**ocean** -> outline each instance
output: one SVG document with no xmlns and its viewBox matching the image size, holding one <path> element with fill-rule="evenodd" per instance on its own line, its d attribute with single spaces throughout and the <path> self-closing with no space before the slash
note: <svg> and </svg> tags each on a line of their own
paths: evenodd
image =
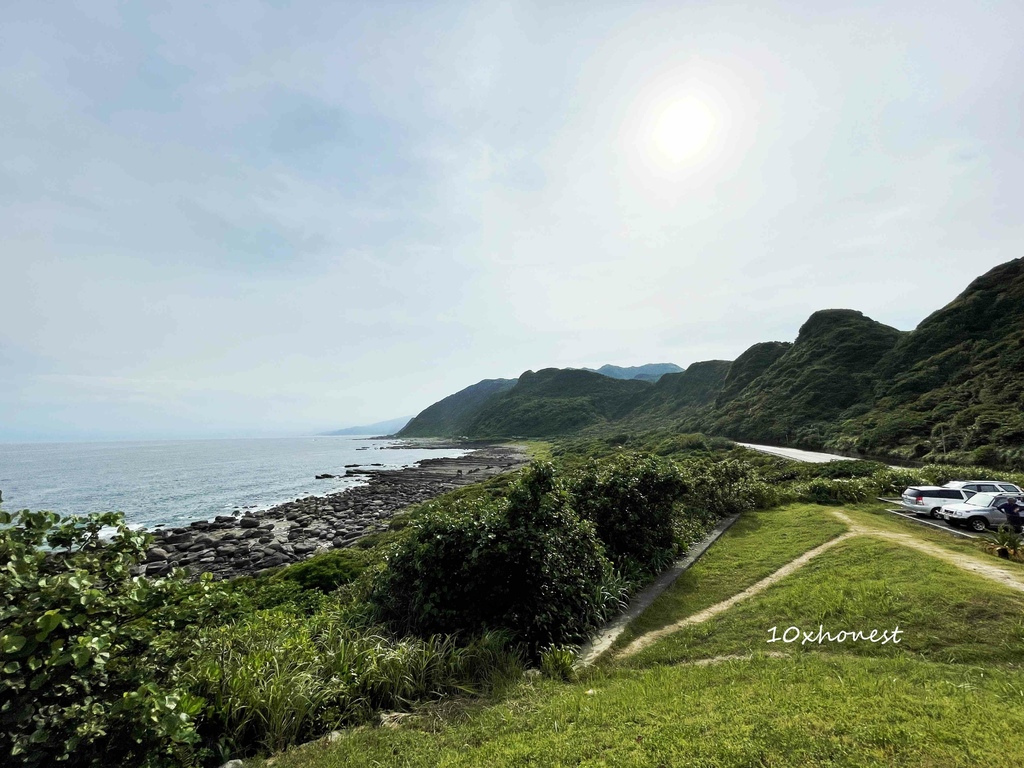
<svg viewBox="0 0 1024 768">
<path fill-rule="evenodd" d="M 426 458 L 463 456 L 469 451 L 449 448 L 406 447 L 405 441 L 349 436 L 122 442 L 0 444 L 0 488 L 3 494 L 3 509 L 10 512 L 22 509 L 49 510 L 65 515 L 104 511 L 123 511 L 129 524 L 151 528 L 157 525 L 176 526 L 246 509 L 262 509 L 305 496 L 331 494 L 366 482 L 357 478 L 314 479 L 316 474 L 344 475 L 346 463 L 374 469 L 401 469 Z"/>
</svg>

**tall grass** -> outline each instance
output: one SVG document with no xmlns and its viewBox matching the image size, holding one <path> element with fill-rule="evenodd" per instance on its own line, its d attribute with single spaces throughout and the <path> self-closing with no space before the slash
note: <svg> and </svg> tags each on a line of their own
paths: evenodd
<svg viewBox="0 0 1024 768">
<path fill-rule="evenodd" d="M 380 632 L 351 626 L 345 611 L 328 609 L 312 616 L 299 616 L 276 610 L 262 611 L 232 625 L 217 628 L 204 634 L 182 674 L 191 691 L 207 700 L 204 727 L 221 735 L 232 754 L 281 750 L 294 743 L 318 737 L 345 724 L 365 721 L 381 710 L 407 708 L 417 702 L 463 693 L 485 693 L 521 675 L 523 663 L 504 637 L 493 632 L 461 644 L 449 636 L 395 640 Z"/>
</svg>

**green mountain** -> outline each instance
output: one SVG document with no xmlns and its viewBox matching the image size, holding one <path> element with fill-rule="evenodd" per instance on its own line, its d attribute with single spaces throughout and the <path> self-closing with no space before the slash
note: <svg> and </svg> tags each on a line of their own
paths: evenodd
<svg viewBox="0 0 1024 768">
<path fill-rule="evenodd" d="M 641 366 L 623 367 L 607 364 L 598 369 L 583 368 L 583 370 L 592 371 L 612 378 L 629 380 L 636 379 L 652 382 L 658 381 L 665 374 L 683 372 L 683 368 L 672 363 L 659 363 L 657 364 L 646 364 Z"/>
<path fill-rule="evenodd" d="M 397 435 L 401 437 L 446 437 L 472 434 L 470 426 L 481 410 L 488 402 L 513 388 L 517 382 L 512 379 L 486 379 L 443 399 L 427 408 L 406 425 Z"/>
<path fill-rule="evenodd" d="M 777 359 L 740 389 L 725 397 L 709 423 L 709 431 L 730 437 L 820 448 L 830 435 L 836 421 L 853 415 L 857 408 L 864 409 L 873 401 L 875 386 L 879 380 L 878 363 L 894 347 L 902 335 L 900 331 L 877 322 L 854 310 L 832 309 L 815 312 L 802 326 L 795 342 L 779 354 L 780 348 L 747 351 L 762 364 L 778 353 Z M 738 378 L 744 375 L 742 370 L 737 373 Z"/>
<path fill-rule="evenodd" d="M 655 385 L 642 381 L 615 379 L 587 370 L 550 368 L 536 372 L 528 371 L 521 375 L 514 387 L 501 396 L 490 401 L 482 408 L 470 427 L 468 434 L 480 436 L 546 436 L 566 434 L 591 426 L 605 424 L 619 419 L 632 409 L 640 397 Z"/>
<path fill-rule="evenodd" d="M 995 466 L 1024 466 L 1024 259 L 1015 259 L 978 278 L 950 304 L 929 316 L 914 331 L 902 332 L 847 308 L 816 311 L 800 328 L 796 341 L 757 343 L 733 361 L 696 362 L 683 371 L 662 374 L 654 383 L 638 378 L 611 378 L 605 371 L 627 375 L 633 369 L 604 366 L 600 371 L 548 369 L 525 373 L 517 382 L 505 380 L 481 382 L 426 409 L 401 435 L 542 436 L 665 428 L 811 448 L 825 448 L 845 454 L 980 463 Z"/>
<path fill-rule="evenodd" d="M 828 445 L 838 450 L 895 455 L 906 458 L 965 461 L 983 464 L 1024 465 L 1024 258 L 1001 264 L 975 280 L 956 299 L 921 322 L 915 330 L 903 336 L 878 364 L 879 378 L 871 408 L 841 423 Z"/>
<path fill-rule="evenodd" d="M 623 420 L 622 426 L 633 429 L 674 427 L 687 430 L 697 429 L 701 420 L 711 408 L 727 377 L 732 363 L 725 361 L 715 360 L 693 363 L 683 372 L 664 375 L 633 407 Z"/>
<path fill-rule="evenodd" d="M 744 389 L 763 373 L 791 348 L 791 343 L 774 341 L 757 343 L 741 354 L 731 365 L 720 392 L 716 397 L 715 406 L 720 409 L 740 395 Z"/>
</svg>

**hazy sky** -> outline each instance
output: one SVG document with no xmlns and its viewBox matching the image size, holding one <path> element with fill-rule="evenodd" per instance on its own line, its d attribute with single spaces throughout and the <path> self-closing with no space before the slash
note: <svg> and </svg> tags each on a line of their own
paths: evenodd
<svg viewBox="0 0 1024 768">
<path fill-rule="evenodd" d="M 5 0 L 0 15 L 0 440 L 229 435 L 316 431 L 408 414 L 483 378 L 513 377 L 530 368 L 732 359 L 757 340 L 792 340 L 812 310 L 845 306 L 908 330 L 992 266 L 1023 254 L 1024 5 L 1019 2 L 550 2 L 468 3 L 390 2 L 46 3 Z"/>
</svg>

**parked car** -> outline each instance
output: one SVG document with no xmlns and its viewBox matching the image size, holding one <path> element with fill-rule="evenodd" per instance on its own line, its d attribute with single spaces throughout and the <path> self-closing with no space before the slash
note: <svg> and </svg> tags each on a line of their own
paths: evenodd
<svg viewBox="0 0 1024 768">
<path fill-rule="evenodd" d="M 957 527 L 965 523 L 968 528 L 977 532 L 982 532 L 989 528 L 997 528 L 1006 523 L 1006 516 L 997 507 L 1009 498 L 1021 499 L 1020 494 L 1005 494 L 978 493 L 961 503 L 943 506 L 939 514 L 950 526 Z"/>
<path fill-rule="evenodd" d="M 1022 489 L 1018 486 L 1007 481 L 975 480 L 969 481 L 953 481 L 945 484 L 944 488 L 958 489 L 968 492 L 968 497 L 976 493 L 999 493 L 1022 494 Z"/>
<path fill-rule="evenodd" d="M 945 505 L 961 503 L 973 495 L 962 490 L 958 489 L 930 486 L 908 487 L 902 494 L 900 504 L 904 508 L 919 514 L 928 514 L 933 518 L 938 519 L 941 508 Z"/>
</svg>

